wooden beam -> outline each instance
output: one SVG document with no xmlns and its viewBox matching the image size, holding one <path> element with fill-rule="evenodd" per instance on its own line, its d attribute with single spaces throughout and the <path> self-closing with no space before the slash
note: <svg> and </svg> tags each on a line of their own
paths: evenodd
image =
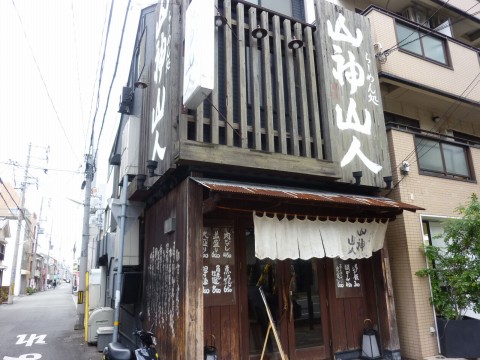
<svg viewBox="0 0 480 360">
<path fill-rule="evenodd" d="M 290 144 L 293 155 L 298 156 L 300 155 L 299 146 L 298 125 L 297 116 L 296 89 L 296 84 L 293 54 L 294 50 L 288 49 L 288 44 L 291 40 L 291 24 L 290 20 L 286 19 L 283 21 L 284 39 L 285 39 L 284 44 L 286 64 L 287 81 L 288 95 L 287 93 L 290 122 Z"/>
<path fill-rule="evenodd" d="M 281 43 L 282 39 L 281 32 L 280 20 L 278 15 L 274 15 L 272 19 L 273 39 L 274 74 L 275 88 L 276 106 L 278 126 L 278 136 L 279 152 L 283 154 L 287 154 L 287 138 L 286 129 L 285 106 L 284 83 L 283 69 L 282 50 Z"/>
<path fill-rule="evenodd" d="M 269 32 L 267 34 L 262 40 L 262 58 L 263 80 L 263 87 L 264 91 L 263 98 L 263 108 L 265 113 L 266 147 L 267 151 L 271 152 L 275 152 L 274 143 L 273 109 L 272 87 L 271 66 L 270 44 L 269 25 L 268 13 L 264 10 L 261 14 L 261 27 Z"/>
<path fill-rule="evenodd" d="M 239 90 L 239 97 L 240 119 L 239 124 L 240 122 L 241 148 L 248 148 L 248 135 L 247 112 L 247 85 L 246 72 L 245 49 L 246 45 L 245 40 L 244 6 L 242 3 L 241 3 L 237 3 L 237 20 L 238 54 L 238 68 Z"/>
<path fill-rule="evenodd" d="M 251 106 L 253 113 L 253 126 L 254 130 L 253 139 L 253 145 L 256 150 L 262 150 L 261 135 L 261 119 L 260 108 L 261 104 L 260 95 L 260 79 L 262 75 L 261 72 L 259 60 L 258 41 L 256 38 L 250 37 L 250 81 L 251 79 L 250 94 Z M 257 16 L 255 7 L 250 7 L 249 12 L 249 21 L 250 29 L 254 29 L 257 28 Z"/>
<path fill-rule="evenodd" d="M 299 104 L 298 105 L 300 120 L 300 125 L 302 140 L 303 138 L 302 145 L 303 155 L 307 157 L 311 157 L 311 145 L 310 132 L 309 117 L 307 99 L 304 56 L 303 47 L 296 50 L 295 62 L 296 78 L 298 93 Z M 303 40 L 302 25 L 299 23 L 295 23 L 294 26 L 296 39 Z"/>
<path fill-rule="evenodd" d="M 226 140 L 226 144 L 229 146 L 233 146 L 233 107 L 233 72 L 230 70 L 233 68 L 232 63 L 232 31 L 230 26 L 224 26 L 225 60 L 225 82 L 226 120 L 225 128 Z M 224 0 L 224 15 L 227 21 L 227 25 L 231 23 L 231 0 Z"/>
<path fill-rule="evenodd" d="M 312 35 L 312 30 L 310 27 L 306 27 L 304 31 L 304 40 L 306 48 L 306 73 L 308 101 L 310 105 L 310 114 L 312 121 L 313 140 L 314 146 L 313 150 L 314 150 L 313 156 L 319 159 L 323 159 L 322 138 L 320 123 L 320 119 L 319 100 L 317 90 L 317 86 L 314 53 L 314 47 Z"/>
</svg>

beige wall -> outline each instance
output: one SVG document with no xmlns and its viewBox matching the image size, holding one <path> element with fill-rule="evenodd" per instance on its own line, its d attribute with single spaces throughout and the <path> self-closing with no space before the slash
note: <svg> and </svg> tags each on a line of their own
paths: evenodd
<svg viewBox="0 0 480 360">
<path fill-rule="evenodd" d="M 394 184 L 398 184 L 392 194 L 396 199 L 425 208 L 426 210 L 415 213 L 406 212 L 389 226 L 387 234 L 387 244 L 389 252 L 402 357 L 413 359 L 419 359 L 438 354 L 437 336 L 431 334 L 430 327 L 435 326 L 433 310 L 429 302 L 430 292 L 429 284 L 427 279 L 417 277 L 414 273 L 426 265 L 422 247 L 421 215 L 446 216 L 452 216 L 456 215 L 455 209 L 458 205 L 467 203 L 472 192 L 480 192 L 480 188 L 477 183 L 473 183 L 419 175 L 415 154 L 408 159 L 411 165 L 409 174 L 403 177 L 400 173 L 398 165 L 411 154 L 414 147 L 414 138 L 412 134 L 394 130 L 390 130 L 388 136 L 394 180 Z M 478 173 L 480 171 L 480 150 L 471 148 L 472 157 Z"/>
</svg>

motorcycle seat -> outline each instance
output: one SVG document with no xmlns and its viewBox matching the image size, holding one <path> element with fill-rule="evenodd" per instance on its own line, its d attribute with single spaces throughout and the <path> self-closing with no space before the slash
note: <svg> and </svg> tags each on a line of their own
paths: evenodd
<svg viewBox="0 0 480 360">
<path fill-rule="evenodd" d="M 111 357 L 116 360 L 130 360 L 131 358 L 131 351 L 122 344 L 118 342 L 113 342 L 108 344 L 108 351 Z"/>
</svg>

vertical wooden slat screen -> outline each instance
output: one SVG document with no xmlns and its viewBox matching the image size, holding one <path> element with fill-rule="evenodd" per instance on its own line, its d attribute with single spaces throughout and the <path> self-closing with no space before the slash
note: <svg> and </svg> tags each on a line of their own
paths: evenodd
<svg viewBox="0 0 480 360">
<path fill-rule="evenodd" d="M 303 48 L 301 48 L 296 50 L 295 64 L 296 70 L 296 78 L 299 90 L 297 98 L 299 103 L 298 107 L 300 118 L 300 123 L 301 135 L 303 139 L 302 143 L 303 149 L 303 156 L 307 157 L 311 157 L 311 148 L 310 129 L 308 113 L 306 81 L 305 76 L 305 68 Z M 302 26 L 299 22 L 294 25 L 295 38 L 303 41 Z"/>
<path fill-rule="evenodd" d="M 283 154 L 287 154 L 287 140 L 286 131 L 285 108 L 284 81 L 282 55 L 281 32 L 280 19 L 278 15 L 274 15 L 272 19 L 273 43 L 274 69 L 275 92 L 276 100 L 276 106 L 278 126 L 278 136 L 279 152 Z"/>
<path fill-rule="evenodd" d="M 264 90 L 263 102 L 265 114 L 265 122 L 266 144 L 266 150 L 273 153 L 275 149 L 274 144 L 273 108 L 272 88 L 271 65 L 270 41 L 268 12 L 264 11 L 261 14 L 261 27 L 269 32 L 267 34 L 262 40 L 262 63 Z"/>
<path fill-rule="evenodd" d="M 292 154 L 296 156 L 300 156 L 299 147 L 298 127 L 297 114 L 296 94 L 295 81 L 295 77 L 293 53 L 294 50 L 289 49 L 288 44 L 291 40 L 291 24 L 290 20 L 286 19 L 283 21 L 285 57 L 286 61 L 287 85 L 288 92 L 287 96 L 288 100 L 290 121 L 290 142 Z"/>
<path fill-rule="evenodd" d="M 306 48 L 307 85 L 308 101 L 310 105 L 310 116 L 312 120 L 312 125 L 314 148 L 313 156 L 318 159 L 323 159 L 322 140 L 321 133 L 318 98 L 315 66 L 314 53 L 314 46 L 312 36 L 312 29 L 308 26 L 304 31 L 304 40 Z"/>
<path fill-rule="evenodd" d="M 313 27 L 247 3 L 228 0 L 214 0 L 219 7 L 220 14 L 225 17 L 226 24 L 215 29 L 215 87 L 208 99 L 198 107 L 194 115 L 195 133 L 182 122 L 180 129 L 182 138 L 190 137 L 199 142 L 207 141 L 215 145 L 221 144 L 302 157 L 323 159 L 323 140 L 320 115 L 320 89 L 318 83 Z M 304 41 L 304 48 L 295 50 L 287 47 L 294 34 L 297 39 Z M 253 38 L 252 31 L 258 27 L 268 30 L 267 36 L 262 39 Z M 210 129 L 210 134 L 206 133 L 206 123 Z"/>
<path fill-rule="evenodd" d="M 218 76 L 215 75 L 214 88 L 211 94 L 211 106 L 212 104 L 211 113 L 211 141 L 214 145 L 219 143 L 219 115 L 217 110 L 219 107 L 219 91 Z M 214 47 L 214 69 L 218 69 L 219 44 L 218 33 L 218 28 L 215 32 Z M 215 5 L 218 9 L 218 4 L 216 0 L 215 1 Z"/>
<path fill-rule="evenodd" d="M 233 146 L 233 78 L 232 68 L 233 70 L 232 61 L 232 30 L 230 26 L 224 26 L 225 60 L 225 87 L 226 117 L 225 129 L 226 139 L 226 146 Z M 225 0 L 223 4 L 224 6 L 224 12 L 227 24 L 231 24 L 231 0 Z"/>
<path fill-rule="evenodd" d="M 254 147 L 257 151 L 262 149 L 261 136 L 261 119 L 260 108 L 261 104 L 260 99 L 260 76 L 259 61 L 258 40 L 250 36 L 250 75 L 251 83 L 250 87 L 251 93 L 250 97 L 253 115 L 253 139 Z M 256 8 L 252 7 L 249 10 L 249 24 L 250 30 L 257 28 L 257 15 Z"/>
<path fill-rule="evenodd" d="M 246 72 L 245 49 L 245 35 L 244 12 L 244 5 L 238 2 L 237 7 L 237 20 L 238 52 L 238 61 L 239 97 L 239 106 L 240 110 L 239 112 L 240 118 L 239 122 L 240 126 L 241 144 L 241 148 L 248 148 L 248 137 L 247 114 L 247 89 Z"/>
</svg>

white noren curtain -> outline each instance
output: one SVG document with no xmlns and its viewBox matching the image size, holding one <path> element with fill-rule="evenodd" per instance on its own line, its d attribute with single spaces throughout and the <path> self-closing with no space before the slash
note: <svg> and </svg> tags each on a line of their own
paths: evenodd
<svg viewBox="0 0 480 360">
<path fill-rule="evenodd" d="M 288 259 L 304 259 L 328 257 L 332 258 L 339 257 L 343 259 L 355 259 L 371 257 L 373 252 L 379 250 L 383 247 L 385 233 L 388 225 L 388 221 L 384 223 L 376 220 L 371 222 L 355 220 L 355 222 L 335 220 L 310 220 L 306 218 L 302 220 L 295 217 L 290 220 L 285 216 L 281 219 L 276 216 L 270 217 L 265 214 L 258 216 L 253 212 L 255 239 L 255 256 L 261 259 L 268 258 L 281 260 Z"/>
</svg>

